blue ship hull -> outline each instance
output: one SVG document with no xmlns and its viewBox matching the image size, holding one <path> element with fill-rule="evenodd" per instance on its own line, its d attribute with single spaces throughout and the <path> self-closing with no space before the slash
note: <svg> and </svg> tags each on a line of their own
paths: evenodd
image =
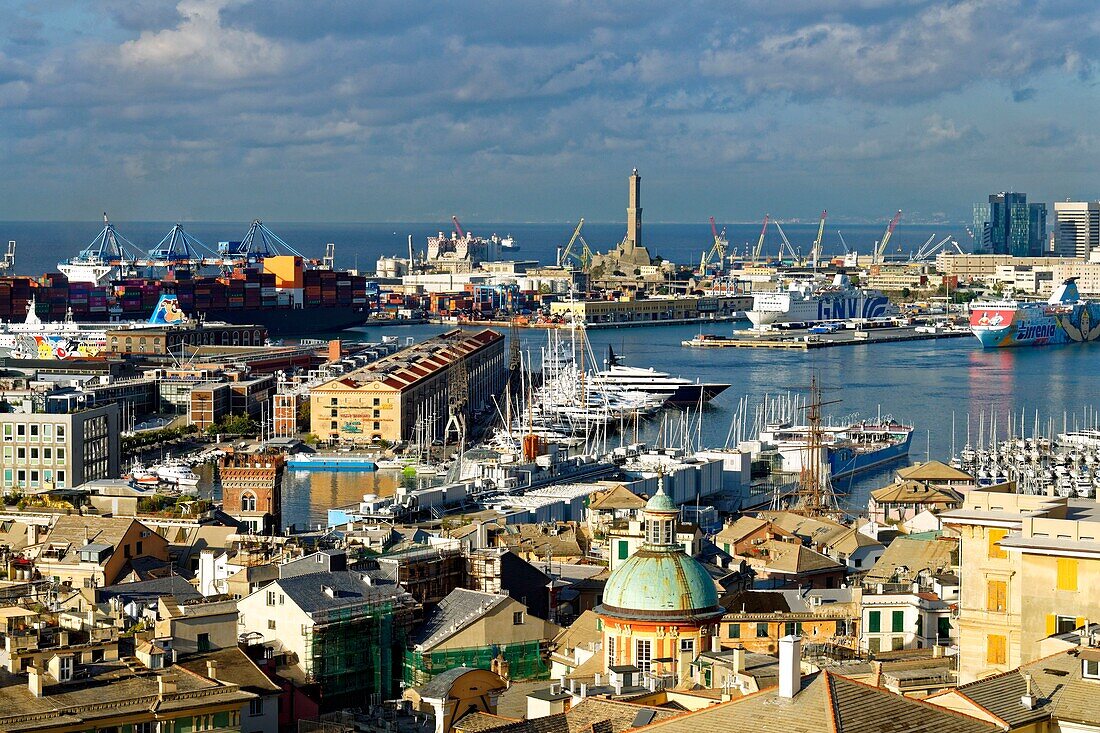
<svg viewBox="0 0 1100 733">
<path fill-rule="evenodd" d="M 374 461 L 370 459 L 355 457 L 328 456 L 320 457 L 309 454 L 291 457 L 286 464 L 289 469 L 300 471 L 374 471 L 377 467 Z"/>
<path fill-rule="evenodd" d="M 879 449 L 870 451 L 859 451 L 847 446 L 831 447 L 827 449 L 828 461 L 832 478 L 837 479 L 853 476 L 884 464 L 899 460 L 908 456 L 912 435 L 910 431 L 903 441 L 885 446 Z"/>
</svg>

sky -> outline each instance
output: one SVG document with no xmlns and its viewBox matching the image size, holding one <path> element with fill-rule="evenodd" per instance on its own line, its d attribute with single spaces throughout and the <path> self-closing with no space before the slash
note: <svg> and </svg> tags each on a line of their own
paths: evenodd
<svg viewBox="0 0 1100 733">
<path fill-rule="evenodd" d="M 998 190 L 1025 191 L 1031 200 L 1100 199 L 1097 64 L 1100 48 L 1100 8 L 1092 1 L 750 0 L 691 1 L 466 0 L 432 3 L 403 0 L 0 0 L 0 220 L 95 220 L 104 209 L 118 220 L 447 221 L 454 212 L 472 221 L 623 221 L 627 177 L 634 166 L 641 172 L 646 221 L 758 221 L 764 213 L 812 221 L 824 207 L 835 220 L 881 222 L 902 208 L 908 221 L 968 221 L 973 203 Z"/>
</svg>

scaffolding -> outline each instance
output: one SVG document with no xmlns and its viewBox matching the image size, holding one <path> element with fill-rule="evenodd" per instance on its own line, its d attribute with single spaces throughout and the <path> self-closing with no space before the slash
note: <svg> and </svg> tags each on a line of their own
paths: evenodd
<svg viewBox="0 0 1100 733">
<path fill-rule="evenodd" d="M 494 658 L 501 657 L 508 663 L 509 677 L 514 681 L 548 679 L 550 669 L 547 663 L 549 652 L 548 642 L 541 639 L 510 644 L 475 647 L 456 648 L 427 653 L 414 650 L 406 651 L 404 665 L 404 681 L 407 686 L 418 687 L 427 683 L 435 675 L 459 666 L 490 670 Z"/>
<path fill-rule="evenodd" d="M 303 664 L 307 677 L 321 686 L 326 708 L 343 707 L 360 704 L 366 695 L 380 695 L 389 698 L 399 694 L 399 670 L 402 652 L 407 646 L 407 632 L 411 618 L 406 607 L 387 601 L 353 607 L 332 609 L 319 615 L 324 619 L 304 628 L 306 654 Z"/>
</svg>

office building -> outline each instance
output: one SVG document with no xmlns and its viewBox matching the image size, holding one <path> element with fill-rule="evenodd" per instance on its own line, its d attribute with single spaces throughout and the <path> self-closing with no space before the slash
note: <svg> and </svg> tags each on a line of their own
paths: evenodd
<svg viewBox="0 0 1100 733">
<path fill-rule="evenodd" d="M 71 488 L 92 480 L 119 477 L 120 467 L 119 405 L 115 403 L 63 413 L 0 413 L 0 443 L 2 447 L 3 471 L 0 483 L 5 493 L 13 491 L 35 491 L 56 488 Z"/>
<path fill-rule="evenodd" d="M 1090 252 L 1100 246 L 1100 201 L 1067 201 L 1054 202 L 1055 222 L 1055 254 L 1064 257 L 1088 258 Z"/>
<path fill-rule="evenodd" d="M 1019 256 L 1040 256 L 1046 248 L 1046 205 L 1041 203 L 1028 204 L 1024 193 L 1003 192 L 989 196 L 988 202 L 974 205 L 974 234 L 978 248 L 981 252 Z"/>
</svg>

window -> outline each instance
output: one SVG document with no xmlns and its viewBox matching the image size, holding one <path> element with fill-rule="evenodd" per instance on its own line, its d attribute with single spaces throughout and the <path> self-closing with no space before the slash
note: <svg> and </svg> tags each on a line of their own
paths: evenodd
<svg viewBox="0 0 1100 733">
<path fill-rule="evenodd" d="M 31 442 L 38 442 L 40 433 L 40 426 L 37 424 L 29 424 L 29 433 Z"/>
<path fill-rule="evenodd" d="M 649 674 L 651 667 L 652 651 L 651 640 L 647 639 L 636 639 L 636 645 L 635 666 L 644 674 Z"/>
<path fill-rule="evenodd" d="M 855 568 L 861 568 L 863 561 L 861 557 L 860 559 L 857 559 L 853 560 L 853 564 Z"/>
<path fill-rule="evenodd" d="M 937 635 L 939 640 L 948 640 L 950 637 L 951 628 L 950 617 L 942 616 L 937 619 Z"/>
<path fill-rule="evenodd" d="M 1070 633 L 1076 630 L 1078 626 L 1084 625 L 1082 623 L 1078 623 L 1078 619 L 1075 617 L 1061 616 L 1056 616 L 1055 633 L 1060 634 Z"/>
<path fill-rule="evenodd" d="M 251 700 L 249 704 L 249 714 L 251 717 L 255 717 L 263 715 L 263 698 L 258 697 Z"/>
<path fill-rule="evenodd" d="M 904 611 L 892 611 L 892 621 L 891 630 L 894 632 L 904 632 Z"/>
<path fill-rule="evenodd" d="M 199 633 L 197 636 L 197 648 L 199 652 L 203 652 L 210 651 L 211 647 L 209 636 L 209 633 Z"/>
<path fill-rule="evenodd" d="M 996 664 L 998 665 L 1006 663 L 1006 637 L 1002 635 L 987 635 L 987 664 Z"/>
<path fill-rule="evenodd" d="M 733 639 L 740 639 L 740 623 L 729 623 L 728 626 L 728 638 Z"/>
<path fill-rule="evenodd" d="M 64 682 L 72 680 L 74 669 L 74 658 L 67 656 L 59 658 L 59 676 L 58 681 Z"/>
<path fill-rule="evenodd" d="M 376 407 L 381 405 L 380 404 L 380 398 L 376 397 L 372 399 L 372 405 Z"/>
<path fill-rule="evenodd" d="M 679 647 L 681 654 L 685 652 L 694 655 L 695 642 L 694 638 L 681 638 Z"/>
<path fill-rule="evenodd" d="M 14 426 L 10 423 L 5 423 L 3 426 L 3 440 L 6 442 L 11 442 L 13 439 L 13 430 Z"/>
<path fill-rule="evenodd" d="M 1083 677 L 1094 679 L 1100 679 L 1100 660 L 1092 659 L 1085 659 L 1083 664 L 1082 673 Z"/>
<path fill-rule="evenodd" d="M 133 733 L 155 733 L 154 723 L 149 722 L 145 722 L 141 723 L 133 723 Z"/>
<path fill-rule="evenodd" d="M 276 594 L 274 590 L 269 590 L 266 594 L 266 606 L 272 606 L 276 605 Z"/>
<path fill-rule="evenodd" d="M 1006 581 L 992 580 L 987 582 L 987 610 L 997 612 L 1003 612 L 1007 611 L 1006 598 Z"/>
<path fill-rule="evenodd" d="M 1007 552 L 998 545 L 997 543 L 1007 535 L 1007 530 L 1001 529 L 990 529 L 987 534 L 988 544 L 988 556 L 992 559 L 1003 559 L 1007 558 Z"/>
<path fill-rule="evenodd" d="M 900 636 L 891 637 L 891 651 L 899 651 L 904 649 L 904 637 Z"/>
<path fill-rule="evenodd" d="M 276 628 L 276 623 L 274 619 L 269 619 L 267 623 L 267 626 L 269 630 L 275 630 Z"/>
<path fill-rule="evenodd" d="M 17 453 L 17 458 L 20 460 L 26 460 L 26 448 L 21 446 L 16 449 Z"/>
<path fill-rule="evenodd" d="M 784 636 L 800 636 L 802 632 L 802 626 L 800 622 L 786 622 L 784 625 Z"/>
<path fill-rule="evenodd" d="M 756 638 L 764 638 L 768 637 L 768 624 L 765 622 L 758 622 L 756 626 Z"/>
<path fill-rule="evenodd" d="M 26 438 L 26 424 L 18 424 L 16 427 L 16 436 L 20 438 Z"/>
<path fill-rule="evenodd" d="M 523 611 L 513 612 L 513 625 L 522 625 L 524 622 L 524 615 Z"/>
<path fill-rule="evenodd" d="M 250 492 L 246 492 L 241 495 L 241 500 L 240 502 L 242 511 L 255 511 L 257 503 L 256 496 Z"/>
<path fill-rule="evenodd" d="M 65 462 L 66 452 L 64 448 L 57 448 L 55 453 L 56 457 L 56 461 L 58 464 L 62 464 Z"/>
<path fill-rule="evenodd" d="M 881 649 L 881 641 L 879 637 L 875 637 L 868 640 L 868 650 L 873 653 L 878 653 Z"/>
<path fill-rule="evenodd" d="M 66 433 L 66 429 L 64 425 L 58 424 L 55 427 L 56 442 L 65 442 Z"/>
<path fill-rule="evenodd" d="M 1077 591 L 1078 587 L 1078 560 L 1073 558 L 1057 558 L 1057 590 Z"/>
<path fill-rule="evenodd" d="M 624 540 L 619 540 L 617 544 L 618 548 L 618 560 L 626 560 L 629 556 L 629 545 L 628 541 Z"/>
<path fill-rule="evenodd" d="M 607 664 L 608 668 L 615 666 L 616 662 L 616 651 L 617 637 L 609 635 L 607 638 Z"/>
<path fill-rule="evenodd" d="M 881 611 L 870 611 L 868 615 L 868 632 L 877 633 L 881 631 Z"/>
</svg>

